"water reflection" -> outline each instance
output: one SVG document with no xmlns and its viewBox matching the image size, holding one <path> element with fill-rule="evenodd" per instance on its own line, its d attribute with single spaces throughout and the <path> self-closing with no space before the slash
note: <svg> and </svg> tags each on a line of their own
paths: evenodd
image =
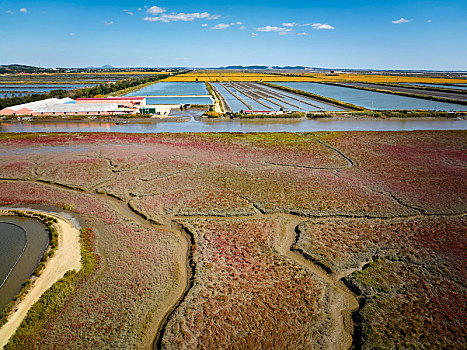
<svg viewBox="0 0 467 350">
<path fill-rule="evenodd" d="M 281 82 L 280 85 L 329 97 L 345 102 L 350 103 L 370 109 L 383 110 L 401 109 L 412 110 L 431 110 L 454 111 L 464 111 L 467 109 L 466 105 L 435 101 L 386 93 L 383 93 L 346 87 L 315 83 L 305 82 Z"/>
<path fill-rule="evenodd" d="M 439 130 L 467 130 L 467 120 L 449 119 L 387 119 L 383 120 L 377 119 L 323 119 L 319 120 L 303 119 L 283 119 L 273 120 L 269 119 L 251 120 L 206 120 L 191 116 L 186 117 L 160 120 L 156 119 L 149 119 L 142 121 L 130 121 L 126 124 L 120 125 L 113 121 L 87 120 L 32 121 L 28 122 L 8 121 L 0 121 L 0 132 L 112 132 L 135 133 L 157 133 L 166 132 L 170 133 L 197 132 L 301 132 L 324 131 L 349 131 L 358 130 L 362 131 Z"/>
</svg>

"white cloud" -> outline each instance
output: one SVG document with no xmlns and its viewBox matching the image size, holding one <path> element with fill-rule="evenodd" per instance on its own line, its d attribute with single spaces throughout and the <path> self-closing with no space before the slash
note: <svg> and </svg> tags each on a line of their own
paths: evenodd
<svg viewBox="0 0 467 350">
<path fill-rule="evenodd" d="M 19 11 L 23 13 L 27 13 L 27 9 L 25 8 L 21 8 Z"/>
<path fill-rule="evenodd" d="M 217 30 L 226 29 L 230 27 L 237 26 L 237 25 L 240 26 L 239 29 L 242 30 L 246 29 L 246 26 L 241 25 L 244 23 L 240 22 L 233 22 L 226 24 L 227 23 L 222 23 L 218 24 L 211 28 Z"/>
<path fill-rule="evenodd" d="M 211 28 L 212 29 L 216 30 L 220 30 L 229 28 L 232 24 L 227 24 L 221 23 L 219 24 L 218 24 Z"/>
<path fill-rule="evenodd" d="M 6 13 L 12 15 L 14 14 L 13 11 L 9 10 L 7 10 Z"/>
<path fill-rule="evenodd" d="M 285 22 L 287 23 L 283 23 L 281 24 L 285 27 L 293 27 L 298 25 L 297 23 L 293 22 Z"/>
<path fill-rule="evenodd" d="M 207 27 L 209 25 L 205 23 L 204 24 L 203 22 L 202 27 Z"/>
<path fill-rule="evenodd" d="M 114 23 L 114 21 L 105 21 L 104 24 L 107 25 L 113 25 Z"/>
<path fill-rule="evenodd" d="M 287 32 L 292 30 L 292 29 L 281 27 L 273 26 L 269 26 L 268 24 L 268 26 L 256 28 L 256 31 L 263 32 Z"/>
<path fill-rule="evenodd" d="M 300 32 L 302 33 L 297 33 L 298 36 L 306 36 L 309 34 L 305 32 Z"/>
<path fill-rule="evenodd" d="M 407 23 L 412 21 L 410 18 L 410 20 L 403 18 L 398 19 L 400 20 L 395 20 L 391 22 L 394 24 L 398 24 Z"/>
<path fill-rule="evenodd" d="M 166 12 L 166 9 L 161 7 L 155 6 L 151 6 L 153 7 L 148 8 L 146 12 L 151 14 L 153 15 L 157 15 Z"/>
<path fill-rule="evenodd" d="M 328 24 L 314 23 L 311 25 L 313 29 L 320 30 L 331 30 L 335 29 L 334 27 Z"/>
<path fill-rule="evenodd" d="M 218 15 L 212 15 L 206 11 L 201 13 L 197 12 L 195 13 L 172 13 L 168 14 L 164 13 L 159 16 L 155 17 L 146 17 L 142 20 L 152 22 L 158 21 L 168 23 L 174 21 L 193 21 L 196 19 L 213 20 L 218 19 L 222 16 Z"/>
<path fill-rule="evenodd" d="M 253 38 L 257 36 L 257 34 L 253 32 L 252 34 L 251 32 L 251 37 Z"/>
<path fill-rule="evenodd" d="M 429 23 L 432 23 L 432 20 L 430 19 L 426 21 Z"/>
<path fill-rule="evenodd" d="M 71 36 L 75 36 L 75 33 L 72 32 L 68 34 Z"/>
<path fill-rule="evenodd" d="M 123 12 L 127 13 L 129 15 L 133 16 L 134 14 L 134 13 L 126 9 L 124 9 Z"/>
<path fill-rule="evenodd" d="M 282 31 L 277 34 L 284 36 L 282 35 L 289 35 L 294 34 L 290 31 Z"/>
</svg>

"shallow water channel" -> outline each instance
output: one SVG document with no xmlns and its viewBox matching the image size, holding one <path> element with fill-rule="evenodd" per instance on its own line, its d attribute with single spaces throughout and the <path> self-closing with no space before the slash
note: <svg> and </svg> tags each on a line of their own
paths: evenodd
<svg viewBox="0 0 467 350">
<path fill-rule="evenodd" d="M 273 111 L 282 109 L 288 111 L 342 111 L 343 109 L 336 105 L 330 105 L 318 100 L 311 99 L 305 96 L 294 94 L 277 89 L 253 83 L 239 82 L 237 83 L 213 83 L 213 85 L 223 97 L 230 108 L 234 112 L 238 112 L 242 110 Z"/>
<path fill-rule="evenodd" d="M 199 119 L 201 112 L 193 111 L 186 111 L 183 117 L 162 120 L 156 119 L 148 119 L 137 121 L 130 121 L 126 124 L 120 125 L 111 120 L 47 120 L 43 121 L 37 120 L 20 122 L 16 121 L 6 121 L 0 122 L 0 132 L 111 132 L 134 133 L 156 133 L 211 132 L 303 132 L 326 131 L 399 131 L 422 130 L 467 130 L 467 120 L 434 118 L 426 119 L 409 118 L 405 119 L 319 119 L 315 120 L 309 119 L 223 119 L 219 120 L 211 119 Z"/>
<path fill-rule="evenodd" d="M 437 87 L 449 89 L 456 89 L 467 90 L 467 85 L 457 84 L 444 84 L 446 85 L 441 84 L 437 84 L 421 83 L 401 83 L 399 84 L 406 85 L 420 86 L 433 87 Z"/>
<path fill-rule="evenodd" d="M 370 109 L 379 110 L 391 110 L 395 109 L 408 110 L 430 110 L 453 111 L 463 111 L 467 110 L 467 105 L 442 102 L 390 94 L 358 89 L 347 87 L 336 86 L 325 84 L 306 82 L 281 82 L 280 85 L 336 99 L 345 102 L 350 103 Z"/>
<path fill-rule="evenodd" d="M 21 289 L 23 284 L 30 276 L 39 263 L 49 243 L 49 239 L 44 225 L 37 220 L 30 218 L 11 216 L 0 216 L 0 313 Z"/>
</svg>

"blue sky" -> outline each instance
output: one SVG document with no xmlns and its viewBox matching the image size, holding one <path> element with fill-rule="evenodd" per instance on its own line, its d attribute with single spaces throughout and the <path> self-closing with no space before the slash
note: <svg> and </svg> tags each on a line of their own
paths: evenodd
<svg viewBox="0 0 467 350">
<path fill-rule="evenodd" d="M 17 63 L 50 67 L 98 66 L 108 64 L 116 67 L 129 66 L 165 67 L 170 66 L 207 67 L 230 65 L 301 65 L 313 67 L 403 69 L 467 70 L 467 1 L 298 1 L 294 0 L 282 1 L 162 1 L 151 2 L 137 1 L 24 1 L 6 1 L 0 0 L 0 64 Z"/>
</svg>

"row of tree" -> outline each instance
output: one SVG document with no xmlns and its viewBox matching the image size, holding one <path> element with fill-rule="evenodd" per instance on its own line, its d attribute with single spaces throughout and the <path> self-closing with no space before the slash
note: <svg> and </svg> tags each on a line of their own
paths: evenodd
<svg viewBox="0 0 467 350">
<path fill-rule="evenodd" d="M 151 82 L 155 82 L 159 80 L 167 78 L 170 75 L 164 74 L 159 74 L 157 75 L 153 75 L 146 77 L 121 80 L 113 84 L 103 84 L 89 88 L 82 88 L 74 90 L 65 90 L 61 89 L 53 90 L 46 94 L 31 94 L 31 95 L 0 98 L 0 110 L 7 107 L 32 102 L 52 98 L 63 98 L 67 97 L 74 98 L 81 98 L 94 97 L 98 95 L 104 95 Z"/>
</svg>

